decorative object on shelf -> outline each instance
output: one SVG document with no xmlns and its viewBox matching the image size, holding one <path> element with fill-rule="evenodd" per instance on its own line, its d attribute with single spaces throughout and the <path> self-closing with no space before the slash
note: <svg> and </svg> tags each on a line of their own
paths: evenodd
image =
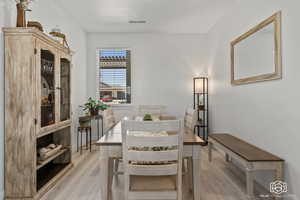
<svg viewBox="0 0 300 200">
<path fill-rule="evenodd" d="M 54 63 L 55 62 L 44 59 L 41 59 L 42 69 L 41 69 L 43 74 L 53 74 L 54 72 Z"/>
<path fill-rule="evenodd" d="M 208 78 L 206 77 L 196 77 L 194 78 L 193 79 L 193 97 L 194 107 L 197 111 L 197 115 L 198 121 L 196 127 L 198 136 L 202 137 L 203 140 L 207 141 L 208 137 Z"/>
<path fill-rule="evenodd" d="M 38 160 L 38 162 L 44 161 L 45 160 L 57 153 L 62 149 L 62 145 L 50 144 L 46 147 L 40 148 L 38 151 L 39 155 Z"/>
<path fill-rule="evenodd" d="M 35 21 L 28 21 L 27 26 L 28 27 L 34 27 L 38 29 L 42 32 L 43 32 L 43 27 L 39 22 Z"/>
<path fill-rule="evenodd" d="M 24 12 L 28 11 L 32 11 L 28 8 L 29 4 L 34 0 L 14 0 L 16 1 L 17 13 L 17 18 L 16 27 L 26 27 L 26 13 Z"/>
<path fill-rule="evenodd" d="M 200 105 L 198 105 L 198 110 L 200 111 L 204 111 L 205 110 L 205 106 L 200 102 Z"/>
<path fill-rule="evenodd" d="M 43 106 L 43 104 L 48 104 L 48 98 L 50 87 L 46 79 L 42 76 L 41 79 L 42 92 L 41 90 L 42 94 L 41 92 L 42 99 L 41 101 Z"/>
<path fill-rule="evenodd" d="M 98 115 L 99 111 L 99 110 L 103 111 L 107 109 L 110 106 L 106 104 L 105 105 L 102 101 L 98 100 L 95 100 L 90 97 L 89 98 L 87 103 L 86 103 L 82 106 L 84 111 L 88 111 L 90 115 Z"/>
<path fill-rule="evenodd" d="M 143 121 L 152 121 L 152 116 L 149 114 L 145 114 L 143 118 Z"/>
<path fill-rule="evenodd" d="M 66 35 L 62 33 L 60 28 L 57 25 L 56 27 L 52 29 L 52 30 L 49 34 L 55 39 L 59 41 L 69 49 L 70 49 L 66 39 Z"/>
</svg>

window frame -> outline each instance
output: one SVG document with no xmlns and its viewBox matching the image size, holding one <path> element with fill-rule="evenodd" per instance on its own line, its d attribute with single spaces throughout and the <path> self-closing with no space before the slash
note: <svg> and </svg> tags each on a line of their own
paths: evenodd
<svg viewBox="0 0 300 200">
<path fill-rule="evenodd" d="M 133 56 L 132 52 L 133 52 L 132 48 L 126 47 L 117 47 L 113 46 L 115 47 L 101 47 L 96 48 L 96 91 L 96 95 L 95 95 L 97 99 L 100 99 L 100 92 L 99 88 L 100 78 L 101 77 L 99 68 L 100 66 L 100 54 L 99 54 L 101 50 L 129 50 L 130 52 L 130 85 L 131 83 L 130 90 L 130 96 L 131 100 L 130 103 L 125 103 L 119 104 L 121 103 L 116 104 L 112 103 L 105 103 L 112 106 L 120 107 L 123 106 L 133 105 L 133 92 L 132 94 L 133 88 L 133 83 L 132 79 L 133 71 Z M 127 88 L 127 85 L 126 86 Z"/>
</svg>

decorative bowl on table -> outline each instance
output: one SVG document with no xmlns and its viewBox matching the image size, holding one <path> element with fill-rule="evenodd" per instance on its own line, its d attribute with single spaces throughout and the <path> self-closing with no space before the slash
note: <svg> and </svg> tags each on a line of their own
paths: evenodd
<svg viewBox="0 0 300 200">
<path fill-rule="evenodd" d="M 152 116 L 149 114 L 145 114 L 143 118 L 143 121 L 153 121 Z"/>
</svg>

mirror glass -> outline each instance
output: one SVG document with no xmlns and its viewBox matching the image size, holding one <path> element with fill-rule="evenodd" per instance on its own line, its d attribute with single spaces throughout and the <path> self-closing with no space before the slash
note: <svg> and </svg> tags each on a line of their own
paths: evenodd
<svg viewBox="0 0 300 200">
<path fill-rule="evenodd" d="M 240 42 L 236 44 L 235 48 L 234 67 L 234 79 L 242 79 L 259 75 L 264 74 L 275 73 L 275 36 L 274 31 L 275 28 L 274 23 L 271 23 L 245 39 Z"/>
</svg>

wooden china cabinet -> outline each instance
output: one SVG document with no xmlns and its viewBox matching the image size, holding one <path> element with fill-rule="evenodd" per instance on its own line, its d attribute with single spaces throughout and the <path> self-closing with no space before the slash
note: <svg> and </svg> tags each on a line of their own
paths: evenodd
<svg viewBox="0 0 300 200">
<path fill-rule="evenodd" d="M 35 28 L 3 28 L 5 44 L 5 200 L 38 199 L 47 191 L 52 188 L 59 179 L 72 167 L 71 146 L 71 51 L 57 41 Z M 39 153 L 41 148 L 47 147 L 51 144 L 62 147 L 56 153 L 42 160 Z"/>
</svg>

